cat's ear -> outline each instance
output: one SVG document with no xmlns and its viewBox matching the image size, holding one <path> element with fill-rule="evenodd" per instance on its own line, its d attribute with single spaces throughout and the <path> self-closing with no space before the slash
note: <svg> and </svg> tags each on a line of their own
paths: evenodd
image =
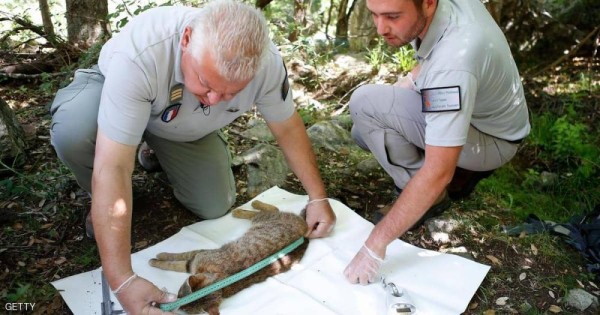
<svg viewBox="0 0 600 315">
<path fill-rule="evenodd" d="M 180 288 L 178 293 L 178 297 L 183 297 L 188 295 L 192 293 L 193 292 L 192 288 L 190 284 L 190 280 L 193 276 L 193 275 L 189 277 L 186 279 Z"/>
</svg>

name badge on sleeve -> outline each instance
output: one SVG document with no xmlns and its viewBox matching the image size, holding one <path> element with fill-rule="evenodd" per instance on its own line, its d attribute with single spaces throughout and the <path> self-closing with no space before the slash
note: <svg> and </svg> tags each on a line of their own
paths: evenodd
<svg viewBox="0 0 600 315">
<path fill-rule="evenodd" d="M 421 89 L 422 103 L 422 112 L 433 112 L 456 111 L 461 109 L 460 86 L 451 86 L 449 87 L 441 87 Z"/>
</svg>

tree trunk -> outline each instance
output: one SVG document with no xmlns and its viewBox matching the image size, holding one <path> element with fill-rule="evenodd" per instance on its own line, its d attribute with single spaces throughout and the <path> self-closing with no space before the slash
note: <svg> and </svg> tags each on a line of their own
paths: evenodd
<svg viewBox="0 0 600 315">
<path fill-rule="evenodd" d="M 24 160 L 24 155 L 26 146 L 24 132 L 14 113 L 7 103 L 4 100 L 0 99 L 0 161 L 10 167 L 17 167 L 21 165 Z M 4 168 L 5 167 L 0 163 L 0 179 L 4 174 L 8 173 L 8 169 Z"/>
<path fill-rule="evenodd" d="M 55 37 L 55 34 L 52 22 L 50 10 L 47 0 L 39 0 L 39 6 L 41 13 L 43 24 L 44 30 L 48 37 Z"/>
<path fill-rule="evenodd" d="M 302 27 L 306 25 L 306 16 L 307 0 L 294 0 L 294 18 L 295 26 L 292 32 L 289 34 L 288 39 L 290 42 L 294 42 L 298 39 L 300 31 L 299 31 Z"/>
<path fill-rule="evenodd" d="M 349 26 L 348 18 L 346 13 L 348 8 L 348 0 L 340 0 L 338 10 L 337 20 L 336 27 L 336 32 L 335 34 L 336 40 L 342 41 L 346 41 L 348 37 L 348 24 Z"/>
<path fill-rule="evenodd" d="M 73 45 L 85 48 L 89 47 L 103 36 L 109 34 L 107 21 L 108 9 L 108 5 L 107 0 L 66 0 L 66 10 L 68 41 Z"/>
<path fill-rule="evenodd" d="M 377 37 L 376 29 L 373 22 L 370 11 L 366 8 L 366 0 L 355 0 L 354 9 L 349 20 L 349 46 L 351 51 L 362 51 L 366 48 L 370 47 L 371 42 Z"/>
<path fill-rule="evenodd" d="M 335 38 L 336 36 L 336 41 L 344 43 L 348 43 L 348 36 L 349 22 L 351 14 L 355 6 L 358 1 L 357 0 L 353 0 L 349 8 L 348 5 L 349 0 L 340 0 L 338 11 L 338 17 L 336 25 L 336 31 Z"/>
</svg>

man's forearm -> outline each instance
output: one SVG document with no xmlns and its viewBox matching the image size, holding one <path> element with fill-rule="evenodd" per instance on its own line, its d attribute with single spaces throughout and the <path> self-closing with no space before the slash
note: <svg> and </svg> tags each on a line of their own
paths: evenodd
<svg viewBox="0 0 600 315">
<path fill-rule="evenodd" d="M 325 188 L 319 172 L 316 160 L 311 143 L 307 135 L 301 119 L 296 112 L 288 121 L 280 123 L 270 123 L 269 125 L 281 148 L 291 169 L 298 178 L 311 199 L 325 198 L 327 196 Z"/>
<path fill-rule="evenodd" d="M 121 171 L 115 170 L 102 170 L 94 173 L 93 186 L 92 217 L 96 239 L 104 272 L 110 285 L 113 290 L 122 284 L 126 279 L 132 275 L 131 256 L 131 221 L 132 215 L 131 178 Z"/>
</svg>

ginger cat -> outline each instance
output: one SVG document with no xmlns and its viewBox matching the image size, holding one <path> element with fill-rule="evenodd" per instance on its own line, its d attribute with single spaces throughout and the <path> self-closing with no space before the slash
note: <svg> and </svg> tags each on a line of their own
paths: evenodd
<svg viewBox="0 0 600 315">
<path fill-rule="evenodd" d="M 217 249 L 196 250 L 182 253 L 159 253 L 156 258 L 149 261 L 149 265 L 162 269 L 183 272 L 187 272 L 191 274 L 181 287 L 178 294 L 180 298 L 247 268 L 282 249 L 307 233 L 307 227 L 304 216 L 286 212 L 280 212 L 276 207 L 255 200 L 251 205 L 261 211 L 252 211 L 236 209 L 232 212 L 233 216 L 238 218 L 251 219 L 252 225 L 248 231 L 238 239 L 223 245 Z M 220 315 L 219 306 L 222 300 L 256 283 L 264 281 L 271 276 L 287 271 L 303 257 L 308 245 L 308 238 L 304 243 L 294 250 L 266 267 L 243 279 L 180 308 L 179 312 L 196 313 L 204 311 L 212 315 Z"/>
</svg>

